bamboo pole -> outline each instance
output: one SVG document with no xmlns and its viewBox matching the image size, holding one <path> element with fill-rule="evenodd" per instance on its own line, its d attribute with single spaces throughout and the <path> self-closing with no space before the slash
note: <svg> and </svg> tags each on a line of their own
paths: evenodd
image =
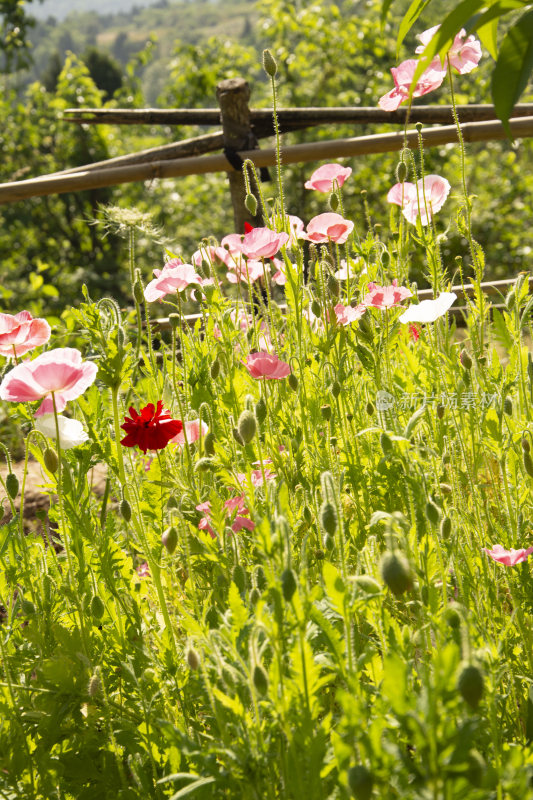
<svg viewBox="0 0 533 800">
<path fill-rule="evenodd" d="M 37 178 L 18 182 L 0 184 L 0 205 L 32 197 L 98 188 L 130 182 L 177 177 L 195 174 L 205 174 L 222 171 L 230 173 L 233 169 L 224 155 L 217 154 L 106 169 L 96 172 L 84 171 L 62 176 Z M 407 145 L 415 150 L 418 146 L 418 133 L 414 129 L 405 133 L 401 132 L 300 144 L 286 147 L 282 150 L 284 164 L 309 162 L 335 158 L 342 158 L 397 151 Z M 467 123 L 461 126 L 465 142 L 475 142 L 506 139 L 507 135 L 500 121 Z M 457 141 L 457 131 L 454 125 L 423 130 L 421 134 L 424 145 L 429 147 Z M 275 165 L 276 151 L 272 149 L 252 150 L 239 153 L 242 159 L 251 159 L 258 167 Z M 513 137 L 533 137 L 533 116 L 511 120 L 509 124 Z"/>
<path fill-rule="evenodd" d="M 410 111 L 406 107 L 390 112 L 374 107 L 332 107 L 282 108 L 278 110 L 278 119 L 280 124 L 309 126 L 322 124 L 349 123 L 365 124 L 370 123 L 403 124 L 409 119 L 412 123 L 419 121 L 426 124 L 444 124 L 453 122 L 451 105 L 429 105 L 412 107 Z M 217 125 L 221 122 L 219 109 L 103 109 L 91 108 L 83 109 L 65 109 L 66 120 L 80 124 L 158 124 L 181 125 Z M 461 121 L 484 121 L 497 118 L 493 105 L 486 104 L 457 105 L 458 116 Z M 251 121 L 257 134 L 261 126 L 272 126 L 272 109 L 252 109 L 250 113 Z M 533 104 L 519 104 L 513 110 L 512 117 L 533 116 Z"/>
</svg>

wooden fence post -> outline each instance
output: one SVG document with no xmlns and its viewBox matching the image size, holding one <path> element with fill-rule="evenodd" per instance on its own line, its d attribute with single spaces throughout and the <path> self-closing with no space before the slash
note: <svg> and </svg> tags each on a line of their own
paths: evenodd
<svg viewBox="0 0 533 800">
<path fill-rule="evenodd" d="M 223 132 L 224 152 L 231 164 L 237 171 L 228 173 L 231 197 L 234 212 L 235 232 L 244 234 L 244 225 L 246 221 L 255 227 L 263 226 L 264 222 L 259 204 L 255 216 L 251 215 L 244 203 L 246 195 L 245 183 L 242 172 L 239 168 L 243 164 L 237 152 L 256 149 L 257 143 L 251 124 L 250 109 L 248 103 L 250 96 L 250 90 L 248 82 L 240 77 L 222 81 L 217 85 L 216 94 L 220 109 L 220 116 Z M 252 180 L 252 190 L 257 198 L 257 193 Z"/>
</svg>

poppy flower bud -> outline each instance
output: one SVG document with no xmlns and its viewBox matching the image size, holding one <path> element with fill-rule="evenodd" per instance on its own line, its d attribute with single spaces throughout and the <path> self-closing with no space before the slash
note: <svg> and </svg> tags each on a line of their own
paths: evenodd
<svg viewBox="0 0 533 800">
<path fill-rule="evenodd" d="M 408 175 L 408 165 L 404 161 L 400 161 L 396 167 L 396 178 L 397 182 L 402 183 L 407 179 Z"/>
<path fill-rule="evenodd" d="M 315 558 L 318 560 L 322 560 L 325 558 L 325 554 L 324 550 L 320 549 L 316 549 L 314 552 Z"/>
<path fill-rule="evenodd" d="M 478 667 L 470 664 L 463 667 L 459 674 L 457 682 L 457 688 L 462 698 L 474 709 L 478 706 L 484 692 L 484 681 L 482 673 Z"/>
<path fill-rule="evenodd" d="M 339 282 L 332 274 L 328 274 L 327 279 L 327 287 L 329 292 L 333 297 L 338 298 L 340 291 L 340 286 Z"/>
<path fill-rule="evenodd" d="M 381 262 L 383 267 L 386 268 L 389 266 L 390 262 L 390 257 L 389 253 L 386 250 L 382 252 L 381 257 Z"/>
<path fill-rule="evenodd" d="M 523 462 L 526 473 L 531 477 L 533 477 L 533 461 L 529 452 L 523 452 Z"/>
<path fill-rule="evenodd" d="M 377 594 L 381 592 L 381 587 L 379 583 L 372 577 L 370 575 L 362 574 L 363 575 L 356 576 L 353 581 L 356 587 L 361 590 L 367 594 Z"/>
<path fill-rule="evenodd" d="M 178 540 L 178 535 L 175 527 L 171 526 L 164 531 L 162 535 L 162 543 L 164 547 L 165 547 L 169 554 L 173 554 L 177 546 Z"/>
<path fill-rule="evenodd" d="M 217 356 L 213 361 L 210 368 L 210 373 L 212 380 L 216 380 L 220 373 L 220 362 Z"/>
<path fill-rule="evenodd" d="M 215 449 L 214 445 L 215 441 L 215 436 L 213 432 L 208 432 L 204 438 L 204 450 L 207 456 L 213 456 L 215 453 Z"/>
<path fill-rule="evenodd" d="M 141 305 L 144 301 L 144 291 L 141 280 L 138 277 L 133 284 L 133 295 L 135 300 L 138 305 Z"/>
<path fill-rule="evenodd" d="M 444 618 L 446 622 L 449 627 L 455 630 L 460 627 L 461 617 L 457 609 L 454 604 L 450 604 L 446 609 L 444 613 Z"/>
<path fill-rule="evenodd" d="M 215 468 L 215 464 L 212 458 L 207 457 L 203 457 L 198 460 L 195 465 L 193 469 L 197 472 L 205 472 Z"/>
<path fill-rule="evenodd" d="M 281 576 L 282 591 L 284 599 L 288 602 L 290 602 L 297 588 L 296 578 L 292 569 L 289 568 L 284 570 Z"/>
<path fill-rule="evenodd" d="M 322 417 L 325 421 L 329 421 L 331 418 L 331 406 L 327 404 L 323 405 L 322 405 L 320 410 L 321 412 Z"/>
<path fill-rule="evenodd" d="M 97 620 L 100 620 L 103 616 L 105 611 L 105 607 L 103 602 L 98 595 L 94 595 L 91 600 L 90 607 L 92 616 Z"/>
<path fill-rule="evenodd" d="M 291 372 L 288 377 L 288 384 L 291 389 L 295 392 L 298 390 L 299 381 L 295 373 Z"/>
<path fill-rule="evenodd" d="M 369 416 L 372 416 L 375 412 L 375 408 L 372 402 L 368 401 L 366 405 L 366 411 Z"/>
<path fill-rule="evenodd" d="M 437 404 L 436 408 L 436 412 L 438 419 L 443 419 L 445 412 L 445 406 L 442 404 Z"/>
<path fill-rule="evenodd" d="M 471 370 L 473 362 L 467 350 L 463 349 L 460 354 L 460 362 L 465 370 Z"/>
<path fill-rule="evenodd" d="M 6 488 L 8 494 L 11 499 L 15 499 L 17 497 L 19 488 L 19 482 L 17 476 L 12 472 L 7 475 L 5 482 Z"/>
<path fill-rule="evenodd" d="M 23 598 L 21 601 L 21 609 L 23 614 L 27 617 L 35 615 L 36 609 L 34 603 L 31 601 Z"/>
<path fill-rule="evenodd" d="M 255 413 L 255 418 L 260 425 L 265 421 L 267 414 L 267 407 L 264 398 L 260 397 L 256 404 L 254 409 Z M 290 374 L 289 376 L 289 383 L 290 381 Z"/>
<path fill-rule="evenodd" d="M 174 495 L 170 495 L 167 501 L 166 505 L 168 510 L 172 510 L 178 508 L 178 501 Z"/>
<path fill-rule="evenodd" d="M 261 665 L 255 665 L 253 673 L 253 683 L 256 690 L 261 696 L 265 696 L 268 691 L 268 677 L 264 669 Z"/>
<path fill-rule="evenodd" d="M 235 584 L 240 592 L 244 592 L 246 588 L 246 573 L 244 569 L 241 564 L 236 564 L 232 571 L 232 580 Z"/>
<path fill-rule="evenodd" d="M 266 73 L 272 78 L 277 74 L 277 64 L 270 50 L 266 49 L 263 52 L 263 67 Z"/>
<path fill-rule="evenodd" d="M 426 516 L 429 522 L 434 525 L 438 524 L 440 520 L 440 511 L 436 505 L 431 501 L 427 501 L 425 509 Z"/>
<path fill-rule="evenodd" d="M 190 647 L 187 652 L 186 659 L 188 665 L 191 670 L 195 671 L 199 668 L 200 664 L 200 658 L 198 654 L 194 648 Z"/>
<path fill-rule="evenodd" d="M 530 443 L 528 439 L 524 437 L 521 441 L 521 445 L 524 452 L 529 453 L 530 451 Z"/>
<path fill-rule="evenodd" d="M 335 380 L 332 385 L 331 388 L 331 393 L 335 399 L 339 396 L 342 390 L 342 386 L 338 380 Z"/>
<path fill-rule="evenodd" d="M 335 548 L 335 540 L 333 536 L 329 534 L 326 534 L 323 541 L 324 542 L 324 546 L 327 551 L 330 552 Z"/>
<path fill-rule="evenodd" d="M 337 513 L 333 504 L 327 501 L 322 504 L 320 511 L 320 520 L 322 527 L 327 534 L 334 536 L 337 529 L 338 523 Z"/>
<path fill-rule="evenodd" d="M 244 441 L 241 436 L 239 431 L 238 428 L 234 427 L 232 429 L 232 434 L 234 439 L 240 446 L 244 446 Z"/>
<path fill-rule="evenodd" d="M 316 298 L 312 300 L 311 306 L 311 310 L 313 314 L 318 318 L 321 314 L 322 310 L 320 304 Z"/>
<path fill-rule="evenodd" d="M 387 552 L 382 556 L 380 567 L 380 571 L 384 582 L 394 595 L 399 596 L 412 587 L 412 577 L 410 565 L 403 555 L 391 552 Z"/>
<path fill-rule="evenodd" d="M 338 194 L 332 193 L 329 198 L 329 203 L 330 209 L 334 212 L 336 212 L 338 208 L 339 204 L 339 199 L 337 195 Z"/>
<path fill-rule="evenodd" d="M 504 398 L 503 409 L 504 413 L 508 416 L 512 416 L 513 412 L 513 406 L 512 399 L 508 396 Z"/>
<path fill-rule="evenodd" d="M 88 695 L 92 698 L 100 694 L 102 687 L 101 680 L 97 671 L 91 677 L 89 681 L 88 688 Z"/>
<path fill-rule="evenodd" d="M 303 509 L 303 514 L 304 518 L 308 525 L 311 524 L 312 518 L 312 513 L 308 505 L 305 505 Z"/>
<path fill-rule="evenodd" d="M 124 498 L 121 502 L 119 507 L 120 513 L 123 519 L 127 522 L 130 522 L 132 514 L 131 507 L 128 501 Z"/>
<path fill-rule="evenodd" d="M 387 457 L 391 455 L 393 451 L 393 445 L 391 440 L 387 433 L 383 432 L 380 437 L 380 445 L 384 456 Z"/>
<path fill-rule="evenodd" d="M 242 440 L 245 444 L 249 444 L 255 437 L 257 429 L 257 424 L 255 414 L 248 410 L 244 410 L 240 416 L 237 425 L 238 432 Z"/>
<path fill-rule="evenodd" d="M 451 533 L 452 525 L 451 520 L 448 516 L 444 516 L 442 520 L 440 526 L 440 535 L 442 539 L 448 539 Z"/>
<path fill-rule="evenodd" d="M 47 471 L 53 474 L 58 470 L 59 463 L 58 458 L 56 451 L 52 448 L 48 447 L 44 452 L 43 458 L 45 467 L 46 467 Z"/>
<path fill-rule="evenodd" d="M 351 794 L 357 800 L 370 800 L 372 793 L 374 781 L 372 774 L 365 766 L 360 764 L 352 767 L 348 770 L 347 779 Z"/>
<path fill-rule="evenodd" d="M 450 484 L 444 483 L 440 483 L 439 486 L 440 489 L 443 494 L 451 494 L 453 490 L 452 486 Z"/>
<path fill-rule="evenodd" d="M 252 216 L 256 215 L 258 206 L 257 199 L 252 193 L 247 193 L 245 200 L 245 206 L 246 208 Z"/>
</svg>

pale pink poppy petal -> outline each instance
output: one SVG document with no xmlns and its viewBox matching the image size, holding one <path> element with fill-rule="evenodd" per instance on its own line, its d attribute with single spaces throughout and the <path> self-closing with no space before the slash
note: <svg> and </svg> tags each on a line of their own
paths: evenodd
<svg viewBox="0 0 533 800">
<path fill-rule="evenodd" d="M 310 179 L 304 185 L 307 189 L 319 191 L 325 193 L 332 191 L 335 182 L 340 188 L 352 173 L 352 169 L 335 163 L 331 163 L 323 165 L 313 172 Z"/>
</svg>

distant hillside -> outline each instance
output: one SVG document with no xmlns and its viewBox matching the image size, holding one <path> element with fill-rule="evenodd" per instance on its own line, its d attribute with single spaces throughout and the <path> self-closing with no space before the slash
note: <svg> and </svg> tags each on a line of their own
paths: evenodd
<svg viewBox="0 0 533 800">
<path fill-rule="evenodd" d="M 163 8 L 171 4 L 165 0 L 112 0 L 111 4 L 108 0 L 46 0 L 42 3 L 34 0 L 29 7 L 30 14 L 38 19 L 45 19 L 53 17 L 60 21 L 72 13 L 94 12 L 98 14 L 104 14 L 126 12 L 136 9 L 153 6 Z M 218 2 L 221 0 L 211 0 L 211 2 Z"/>
</svg>

